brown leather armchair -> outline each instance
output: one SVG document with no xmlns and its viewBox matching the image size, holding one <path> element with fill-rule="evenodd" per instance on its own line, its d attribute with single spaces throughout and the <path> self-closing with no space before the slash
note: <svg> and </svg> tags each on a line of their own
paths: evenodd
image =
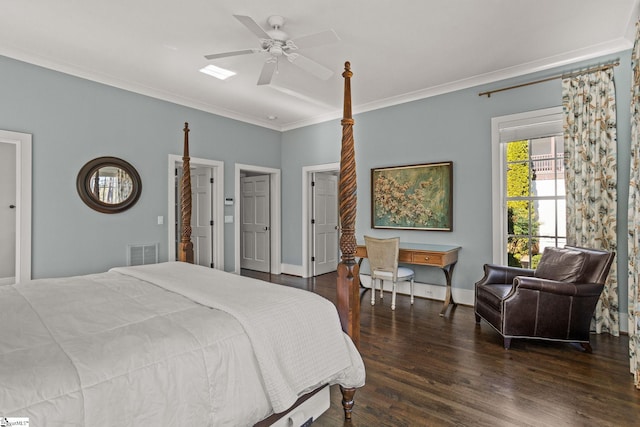
<svg viewBox="0 0 640 427">
<path fill-rule="evenodd" d="M 586 352 L 593 351 L 589 342 L 591 320 L 615 255 L 613 252 L 570 246 L 563 248 L 547 248 L 544 253 L 536 270 L 489 264 L 484 265 L 484 276 L 475 286 L 475 319 L 478 324 L 483 318 L 503 337 L 505 350 L 509 348 L 512 338 L 523 338 L 580 343 Z"/>
</svg>

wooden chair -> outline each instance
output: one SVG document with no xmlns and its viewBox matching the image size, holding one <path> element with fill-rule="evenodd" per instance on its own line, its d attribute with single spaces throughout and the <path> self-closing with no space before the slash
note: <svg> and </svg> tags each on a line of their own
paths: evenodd
<svg viewBox="0 0 640 427">
<path fill-rule="evenodd" d="M 410 300 L 412 305 L 414 301 L 414 272 L 412 269 L 398 266 L 399 254 L 399 244 L 400 240 L 398 237 L 381 239 L 368 236 L 364 236 L 371 273 L 371 305 L 375 305 L 375 299 L 376 281 L 380 279 L 380 298 L 383 299 L 383 280 L 392 280 L 392 298 L 391 309 L 395 311 L 396 299 L 396 285 L 398 281 L 410 281 Z"/>
</svg>

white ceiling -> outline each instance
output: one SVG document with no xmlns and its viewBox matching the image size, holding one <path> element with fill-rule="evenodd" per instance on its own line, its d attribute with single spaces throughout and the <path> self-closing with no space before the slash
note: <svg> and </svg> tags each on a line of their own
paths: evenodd
<svg viewBox="0 0 640 427">
<path fill-rule="evenodd" d="M 352 84 L 354 113 L 387 106 L 622 51 L 632 47 L 639 0 L 270 0 L 0 0 L 0 55 L 10 57 L 92 80 L 276 130 L 285 130 L 341 117 L 344 61 L 350 60 L 354 74 Z M 265 56 L 260 53 L 206 61 L 205 54 L 260 47 L 257 38 L 232 15 L 249 15 L 267 30 L 266 18 L 277 13 L 286 19 L 283 29 L 293 38 L 333 28 L 340 39 L 339 43 L 299 50 L 299 52 L 336 72 L 328 81 L 319 80 L 284 60 L 270 86 L 256 86 Z M 222 82 L 197 71 L 210 63 L 238 72 L 236 76 Z"/>
</svg>

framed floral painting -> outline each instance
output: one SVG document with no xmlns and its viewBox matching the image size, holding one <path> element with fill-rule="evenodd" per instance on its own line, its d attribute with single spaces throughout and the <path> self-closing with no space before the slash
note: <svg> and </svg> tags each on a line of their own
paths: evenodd
<svg viewBox="0 0 640 427">
<path fill-rule="evenodd" d="M 378 168 L 371 169 L 372 228 L 386 228 L 420 230 L 452 231 L 453 213 L 453 162 L 448 162 Z"/>
</svg>

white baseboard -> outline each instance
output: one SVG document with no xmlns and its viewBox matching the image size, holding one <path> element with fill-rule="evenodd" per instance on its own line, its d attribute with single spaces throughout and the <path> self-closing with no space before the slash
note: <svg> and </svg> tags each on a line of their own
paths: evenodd
<svg viewBox="0 0 640 427">
<path fill-rule="evenodd" d="M 0 286 L 5 285 L 12 285 L 16 283 L 15 277 L 8 277 L 6 278 L 0 278 Z"/>
<path fill-rule="evenodd" d="M 418 282 L 414 282 L 414 296 L 435 300 L 444 301 L 446 294 L 446 286 L 442 285 L 437 285 Z M 474 305 L 475 293 L 473 290 L 459 289 L 454 286 L 452 288 L 452 296 L 454 301 L 459 304 L 472 306 Z M 410 295 L 410 286 L 409 282 L 399 282 L 397 285 L 397 293 L 406 295 Z M 361 274 L 360 279 L 363 286 L 371 288 L 371 279 L 369 275 Z M 391 292 L 392 284 L 390 281 L 383 281 L 383 290 Z"/>
<path fill-rule="evenodd" d="M 414 296 L 435 300 L 444 301 L 446 293 L 446 287 L 443 285 L 437 285 L 418 282 L 414 282 Z M 472 290 L 459 289 L 454 286 L 452 289 L 452 295 L 455 302 L 460 304 L 472 306 L 474 305 L 475 292 Z M 302 266 L 282 263 L 281 273 L 300 277 L 304 277 Z M 409 282 L 401 282 L 397 284 L 397 293 L 406 295 L 410 295 Z M 371 280 L 369 275 L 360 274 L 360 280 L 363 286 L 367 287 L 371 287 Z M 391 292 L 391 282 L 385 281 L 383 284 L 384 290 Z"/>
<path fill-rule="evenodd" d="M 414 292 L 414 296 L 435 300 L 444 301 L 446 293 L 446 287 L 443 285 L 437 285 L 418 282 L 415 282 Z M 475 290 L 459 289 L 454 286 L 452 288 L 452 295 L 455 302 L 464 305 L 473 306 L 475 298 Z M 282 264 L 282 273 L 302 277 L 304 277 L 302 266 L 287 264 Z M 619 318 L 620 332 L 628 333 L 628 313 L 624 312 L 619 312 Z M 397 293 L 410 295 L 409 282 L 400 282 L 397 286 Z M 371 288 L 371 279 L 369 275 L 364 274 L 360 274 L 360 280 L 363 286 Z M 391 282 L 385 281 L 383 285 L 384 290 L 391 292 Z"/>
<path fill-rule="evenodd" d="M 624 312 L 620 312 L 619 315 L 619 320 L 620 332 L 628 333 L 629 329 L 629 322 L 628 324 L 629 318 L 628 313 Z"/>
<path fill-rule="evenodd" d="M 304 277 L 303 271 L 303 267 L 300 265 L 283 264 L 285 263 L 281 264 L 281 273 L 295 276 Z"/>
</svg>

